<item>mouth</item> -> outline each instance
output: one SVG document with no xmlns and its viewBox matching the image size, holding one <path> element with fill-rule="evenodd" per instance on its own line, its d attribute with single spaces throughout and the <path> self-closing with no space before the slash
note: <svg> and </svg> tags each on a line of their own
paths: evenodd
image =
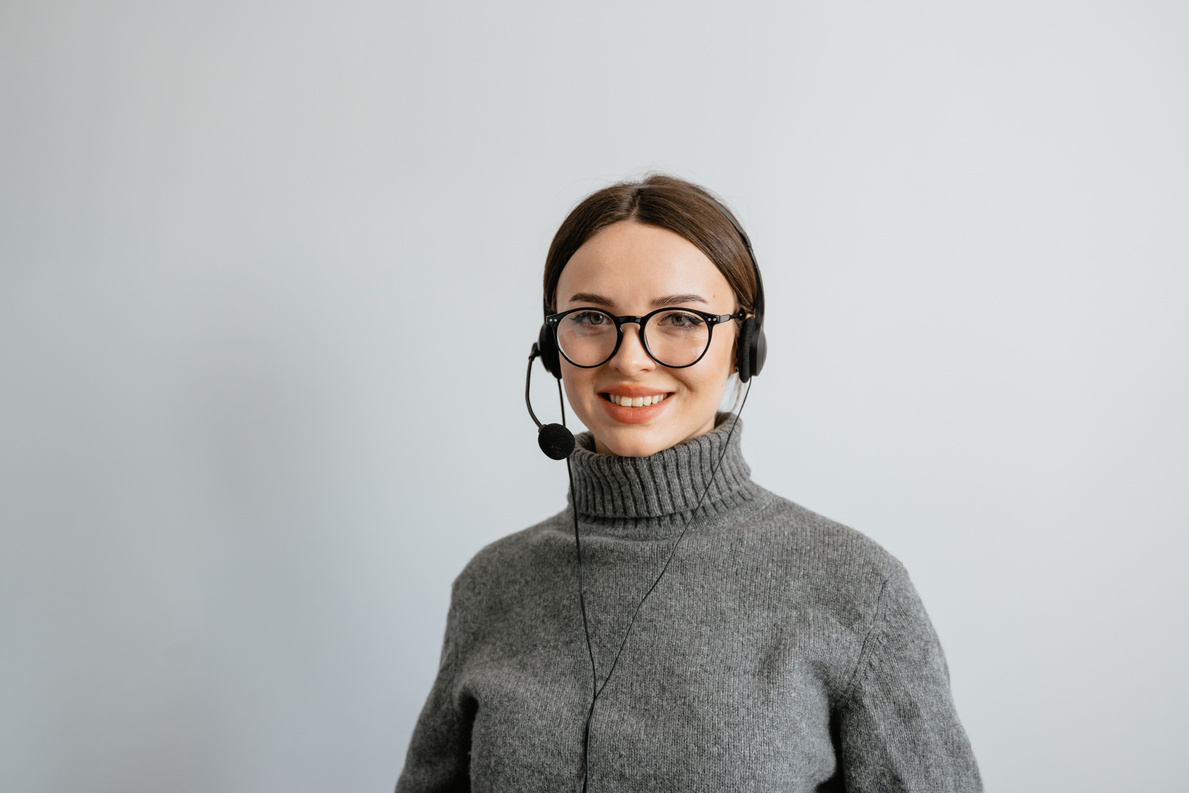
<svg viewBox="0 0 1189 793">
<path fill-rule="evenodd" d="M 665 393 L 642 396 L 632 396 L 609 393 L 601 393 L 600 397 L 609 402 L 618 406 L 632 408 L 645 407 L 658 404 L 667 398 L 671 394 Z"/>
<path fill-rule="evenodd" d="M 636 392 L 634 393 L 623 393 L 603 392 L 599 393 L 600 403 L 608 417 L 619 424 L 632 425 L 648 423 L 663 414 L 672 403 L 669 397 L 674 396 L 673 392 L 639 393 L 647 389 L 636 386 L 620 386 L 615 388 L 616 392 Z"/>
</svg>

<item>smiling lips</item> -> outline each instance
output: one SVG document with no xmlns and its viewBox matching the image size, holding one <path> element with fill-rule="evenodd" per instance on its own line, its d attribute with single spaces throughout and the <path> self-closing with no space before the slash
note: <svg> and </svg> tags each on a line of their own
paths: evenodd
<svg viewBox="0 0 1189 793">
<path fill-rule="evenodd" d="M 659 415 L 669 406 L 667 399 L 672 393 L 662 393 L 642 394 L 602 392 L 600 404 L 609 417 L 620 423 L 629 424 L 638 424 L 647 422 Z M 617 391 L 636 391 L 632 388 L 617 388 Z"/>
<path fill-rule="evenodd" d="M 610 393 L 605 395 L 614 404 L 626 407 L 638 407 L 656 404 L 664 400 L 669 394 L 663 394 L 644 396 L 629 396 Z"/>
</svg>

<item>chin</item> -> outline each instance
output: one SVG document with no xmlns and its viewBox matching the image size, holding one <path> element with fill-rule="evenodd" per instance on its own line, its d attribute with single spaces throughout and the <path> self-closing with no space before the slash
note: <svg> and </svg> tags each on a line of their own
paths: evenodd
<svg viewBox="0 0 1189 793">
<path fill-rule="evenodd" d="M 590 429 L 596 440 L 597 449 L 622 457 L 643 457 L 652 455 L 696 437 L 713 428 L 712 424 L 705 429 L 686 435 L 675 435 L 658 428 L 647 430 L 617 427 L 612 428 Z"/>
<path fill-rule="evenodd" d="M 660 433 L 644 431 L 637 429 L 627 430 L 616 428 L 609 431 L 591 429 L 597 445 L 614 455 L 625 457 L 640 457 L 649 456 L 677 444 L 680 440 L 670 440 L 660 437 Z"/>
</svg>

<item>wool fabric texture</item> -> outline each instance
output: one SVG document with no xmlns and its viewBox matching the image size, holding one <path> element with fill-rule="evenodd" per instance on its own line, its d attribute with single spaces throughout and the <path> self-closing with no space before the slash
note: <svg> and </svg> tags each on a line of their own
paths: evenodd
<svg viewBox="0 0 1189 793">
<path fill-rule="evenodd" d="M 480 550 L 454 583 L 439 671 L 415 729 L 396 792 L 465 791 L 532 793 L 581 790 L 583 770 L 583 726 L 594 687 L 579 605 L 573 512 L 579 517 L 587 611 L 598 682 L 603 685 L 634 614 L 685 527 L 669 568 L 640 608 L 618 662 L 598 699 L 589 730 L 589 793 L 737 791 L 982 791 L 977 765 L 952 703 L 947 667 L 935 632 L 903 567 L 872 540 L 756 486 L 740 450 L 740 429 L 731 433 L 732 417 L 711 432 L 645 458 L 597 455 L 590 434 L 581 434 L 571 460 L 574 482 L 566 511 Z"/>
</svg>

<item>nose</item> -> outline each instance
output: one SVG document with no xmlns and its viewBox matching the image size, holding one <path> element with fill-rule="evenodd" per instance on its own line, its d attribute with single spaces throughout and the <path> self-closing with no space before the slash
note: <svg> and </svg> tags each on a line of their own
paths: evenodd
<svg viewBox="0 0 1189 793">
<path fill-rule="evenodd" d="M 648 354 L 645 350 L 641 336 L 641 325 L 634 323 L 625 323 L 622 327 L 623 337 L 619 347 L 609 364 L 626 375 L 632 375 L 651 370 L 655 368 L 657 364 Z"/>
</svg>

